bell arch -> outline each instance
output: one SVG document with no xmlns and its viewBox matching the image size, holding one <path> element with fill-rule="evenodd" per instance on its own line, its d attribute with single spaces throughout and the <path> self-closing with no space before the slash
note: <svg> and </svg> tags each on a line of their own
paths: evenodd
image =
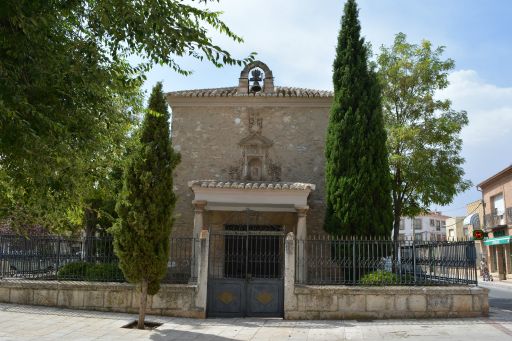
<svg viewBox="0 0 512 341">
<path fill-rule="evenodd" d="M 260 61 L 253 61 L 245 66 L 241 72 L 239 80 L 239 84 L 237 93 L 241 95 L 247 95 L 250 93 L 249 89 L 249 85 L 250 71 L 251 71 L 257 68 L 261 69 L 264 73 L 263 86 L 262 93 L 273 93 L 274 89 L 273 74 L 269 67 L 264 63 Z"/>
</svg>

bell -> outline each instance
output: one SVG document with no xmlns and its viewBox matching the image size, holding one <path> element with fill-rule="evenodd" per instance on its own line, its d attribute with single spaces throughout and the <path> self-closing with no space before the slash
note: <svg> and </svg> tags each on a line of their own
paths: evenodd
<svg viewBox="0 0 512 341">
<path fill-rule="evenodd" d="M 258 92 L 262 90 L 262 89 L 258 81 L 256 80 L 255 80 L 252 85 L 250 91 L 253 92 Z"/>
</svg>

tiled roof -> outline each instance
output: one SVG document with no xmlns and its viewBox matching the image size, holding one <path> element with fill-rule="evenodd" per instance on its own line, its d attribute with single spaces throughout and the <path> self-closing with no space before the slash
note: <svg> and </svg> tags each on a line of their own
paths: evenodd
<svg viewBox="0 0 512 341">
<path fill-rule="evenodd" d="M 259 96 L 282 97 L 332 97 L 334 92 L 330 91 L 292 87 L 287 87 L 275 86 L 273 93 L 267 93 L 261 92 L 246 94 L 238 94 L 238 88 L 236 87 L 213 88 L 209 89 L 200 89 L 169 92 L 168 95 L 174 97 L 219 97 L 242 96 Z"/>
<path fill-rule="evenodd" d="M 215 188 L 232 189 L 261 190 L 259 189 L 284 190 L 315 190 L 315 185 L 310 183 L 282 182 L 241 182 L 235 181 L 231 182 L 227 181 L 226 182 L 213 180 L 193 180 L 188 183 L 189 188 L 190 187 Z"/>
</svg>

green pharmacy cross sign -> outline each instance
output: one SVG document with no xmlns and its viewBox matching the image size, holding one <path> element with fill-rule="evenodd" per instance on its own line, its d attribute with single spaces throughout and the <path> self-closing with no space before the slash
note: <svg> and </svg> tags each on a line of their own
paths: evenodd
<svg viewBox="0 0 512 341">
<path fill-rule="evenodd" d="M 483 230 L 477 229 L 478 230 L 473 230 L 473 239 L 476 240 L 483 240 L 486 234 Z"/>
</svg>

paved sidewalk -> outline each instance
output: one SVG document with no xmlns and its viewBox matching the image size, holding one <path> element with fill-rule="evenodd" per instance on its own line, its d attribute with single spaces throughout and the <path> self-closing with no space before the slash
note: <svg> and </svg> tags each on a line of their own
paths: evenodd
<svg viewBox="0 0 512 341">
<path fill-rule="evenodd" d="M 451 340 L 494 340 L 499 341 L 512 340 L 512 314 L 499 310 L 492 310 L 490 318 L 474 319 L 408 320 L 389 320 L 368 322 L 352 321 L 289 321 L 278 319 L 212 319 L 202 320 L 148 316 L 148 320 L 162 322 L 162 326 L 152 331 L 125 329 L 120 327 L 134 320 L 137 316 L 128 314 L 70 310 L 53 308 L 0 304 L 0 340 L 69 340 L 73 341 L 90 340 L 163 340 L 204 340 L 217 341 L 240 340 L 327 340 Z"/>
<path fill-rule="evenodd" d="M 494 288 L 492 287 L 498 288 L 512 290 L 512 281 L 510 280 L 502 281 L 498 281 L 494 280 L 496 281 L 480 281 L 478 282 L 478 286 L 484 287 L 487 288 Z"/>
</svg>

